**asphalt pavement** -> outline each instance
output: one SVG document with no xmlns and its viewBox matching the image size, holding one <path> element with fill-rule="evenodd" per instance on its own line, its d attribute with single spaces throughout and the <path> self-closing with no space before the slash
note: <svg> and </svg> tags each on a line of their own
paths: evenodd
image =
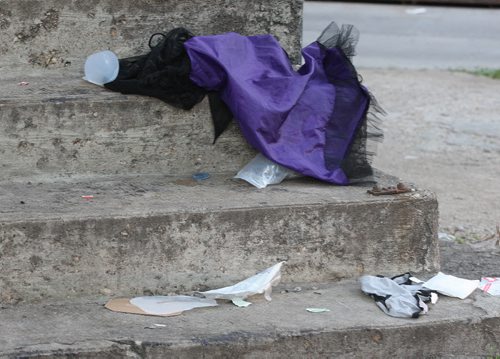
<svg viewBox="0 0 500 359">
<path fill-rule="evenodd" d="M 361 67 L 427 69 L 456 69 L 463 68 L 470 69 L 483 67 L 492 68 L 500 68 L 500 9 L 430 6 L 394 5 L 320 1 L 306 1 L 304 5 L 304 27 L 303 40 L 304 46 L 313 41 L 332 20 L 339 24 L 351 24 L 356 26 L 361 34 L 355 64 Z"/>
</svg>

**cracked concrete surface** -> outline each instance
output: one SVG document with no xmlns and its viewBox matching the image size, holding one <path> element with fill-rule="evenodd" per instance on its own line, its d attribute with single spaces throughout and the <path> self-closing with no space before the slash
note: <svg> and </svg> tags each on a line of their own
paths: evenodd
<svg viewBox="0 0 500 359">
<path fill-rule="evenodd" d="M 120 357 L 145 358 L 172 356 L 183 358 L 204 356 L 211 357 L 282 357 L 285 352 L 287 357 L 298 358 L 307 355 L 345 358 L 386 357 L 388 352 L 395 357 L 463 357 L 472 358 L 499 353 L 500 329 L 500 300 L 477 291 L 464 301 L 441 296 L 437 304 L 431 306 L 429 314 L 416 319 L 393 318 L 381 313 L 372 299 L 362 294 L 357 282 L 342 282 L 337 284 L 305 283 L 300 292 L 294 292 L 292 287 L 281 285 L 275 289 L 272 302 L 268 302 L 258 296 L 251 299 L 254 304 L 244 309 L 224 302 L 218 307 L 190 311 L 176 317 L 165 318 L 114 313 L 103 308 L 104 298 L 88 301 L 80 300 L 11 307 L 7 307 L 0 311 L 0 355 L 7 356 L 12 354 L 30 356 L 42 355 L 68 357 L 77 352 L 84 358 L 98 354 L 104 358 Z M 317 314 L 309 313 L 304 309 L 312 306 L 329 308 L 332 312 Z M 146 329 L 153 323 L 167 324 L 166 328 Z M 52 328 L 49 333 L 43 328 Z"/>
</svg>

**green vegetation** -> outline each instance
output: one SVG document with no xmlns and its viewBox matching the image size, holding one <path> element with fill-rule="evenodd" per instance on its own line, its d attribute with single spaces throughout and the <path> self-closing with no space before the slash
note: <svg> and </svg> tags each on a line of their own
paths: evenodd
<svg viewBox="0 0 500 359">
<path fill-rule="evenodd" d="M 465 71 L 472 74 L 474 75 L 488 77 L 494 79 L 500 79 L 500 69 L 496 69 L 480 68 L 480 69 L 469 71 Z"/>
</svg>

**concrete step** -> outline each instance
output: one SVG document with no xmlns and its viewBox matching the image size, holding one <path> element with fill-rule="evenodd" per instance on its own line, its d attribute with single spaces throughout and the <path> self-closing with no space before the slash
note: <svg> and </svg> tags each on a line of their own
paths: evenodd
<svg viewBox="0 0 500 359">
<path fill-rule="evenodd" d="M 192 310 L 176 317 L 166 318 L 115 313 L 104 308 L 105 298 L 58 302 L 47 301 L 34 305 L 6 307 L 0 311 L 0 357 L 5 358 L 203 358 L 492 358 L 500 356 L 500 299 L 476 290 L 468 299 L 462 300 L 441 296 L 437 304 L 431 305 L 429 313 L 417 319 L 390 318 L 377 308 L 373 300 L 361 293 L 358 282 L 342 282 L 334 284 L 304 284 L 300 293 L 292 292 L 290 285 L 275 289 L 272 302 L 266 302 L 261 296 L 249 299 L 254 303 L 247 308 L 239 308 L 227 302 L 221 302 L 219 307 Z M 306 311 L 308 307 L 327 307 L 331 312 L 313 314 Z M 154 324 L 162 324 L 166 326 L 148 330 Z M 290 292 L 283 292 L 286 287 Z"/>
<path fill-rule="evenodd" d="M 234 125 L 213 145 L 213 128 L 207 99 L 190 111 L 178 110 L 156 99 L 138 96 L 125 96 L 88 83 L 76 77 L 71 69 L 61 74 L 41 77 L 12 76 L 0 80 L 0 181 L 18 178 L 39 177 L 61 177 L 84 175 L 140 174 L 157 173 L 182 175 L 200 171 L 218 172 L 236 171 L 254 156 L 254 152 L 246 143 Z M 30 82 L 25 86 L 18 85 L 20 81 Z"/>
<path fill-rule="evenodd" d="M 69 67 L 80 69 L 85 58 L 93 52 L 106 49 L 113 49 L 120 57 L 134 55 L 147 51 L 147 43 L 151 34 L 168 30 L 180 26 L 186 27 L 198 35 L 235 31 L 247 35 L 266 33 L 274 34 L 281 42 L 283 46 L 293 57 L 295 61 L 299 62 L 302 16 L 302 0 L 278 0 L 270 2 L 266 0 L 238 0 L 230 2 L 223 0 L 200 1 L 164 0 L 124 0 L 120 1 L 110 0 L 82 1 L 74 0 L 0 0 L 0 77 L 7 75 L 14 69 L 23 71 L 27 69 L 48 70 Z"/>
<path fill-rule="evenodd" d="M 122 177 L 100 177 L 44 182 L 3 182 L 0 186 L 0 303 L 14 303 L 111 293 L 115 295 L 131 295 L 200 289 L 226 285 L 253 274 L 256 268 L 263 268 L 286 259 L 285 279 L 298 282 L 338 280 L 357 277 L 364 273 L 392 274 L 407 271 L 419 272 L 436 271 L 438 266 L 437 223 L 437 201 L 433 194 L 425 190 L 394 196 L 370 196 L 365 186 L 338 187 L 307 178 L 296 178 L 260 191 L 243 182 L 230 179 L 233 174 L 219 174 L 201 182 L 186 178 L 146 175 Z M 395 183 L 396 179 L 379 174 L 380 184 Z M 90 201 L 81 196 L 94 195 Z"/>
</svg>

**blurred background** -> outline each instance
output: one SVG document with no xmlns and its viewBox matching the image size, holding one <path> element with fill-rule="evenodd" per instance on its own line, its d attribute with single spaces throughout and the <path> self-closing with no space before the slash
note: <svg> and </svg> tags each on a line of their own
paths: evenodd
<svg viewBox="0 0 500 359">
<path fill-rule="evenodd" d="M 500 221 L 500 0 L 438 0 L 430 3 L 407 4 L 396 1 L 350 2 L 306 1 L 304 5 L 303 40 L 304 46 L 313 41 L 332 20 L 339 24 L 353 24 L 360 30 L 360 38 L 354 62 L 363 78 L 363 82 L 375 95 L 387 113 L 383 126 L 386 140 L 378 146 L 378 155 L 375 160 L 375 167 L 409 182 L 436 192 L 440 207 L 440 236 L 442 240 L 458 244 L 472 243 L 470 250 L 481 247 L 491 254 L 496 251 L 495 263 L 500 263 L 499 238 L 496 227 Z M 482 261 L 477 252 L 470 261 Z"/>
</svg>

